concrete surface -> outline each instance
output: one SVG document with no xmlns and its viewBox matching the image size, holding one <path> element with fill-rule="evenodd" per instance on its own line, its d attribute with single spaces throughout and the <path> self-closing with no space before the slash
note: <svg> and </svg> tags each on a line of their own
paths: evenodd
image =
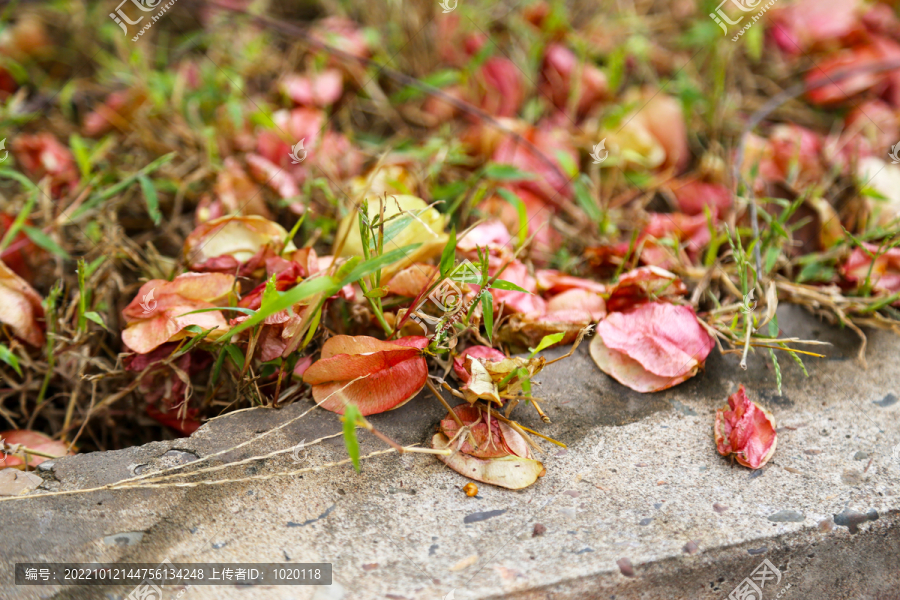
<svg viewBox="0 0 900 600">
<path fill-rule="evenodd" d="M 647 396 L 631 392 L 597 370 L 585 351 L 548 368 L 539 379 L 552 425 L 542 425 L 526 405 L 515 409 L 520 421 L 570 445 L 567 451 L 545 444 L 547 475 L 527 490 L 511 491 L 480 484 L 478 497 L 468 498 L 460 489 L 467 481 L 429 455 L 382 455 L 364 462 L 361 475 L 347 465 L 293 476 L 196 487 L 108 491 L 0 502 L 0 598 L 124 598 L 129 588 L 14 587 L 12 563 L 28 561 L 231 562 L 317 561 L 333 563 L 335 585 L 328 587 L 220 587 L 166 588 L 164 599 L 279 598 L 303 600 L 489 598 L 541 599 L 724 598 L 765 559 L 782 572 L 780 580 L 766 584 L 762 598 L 851 598 L 888 600 L 900 598 L 900 338 L 887 333 L 870 332 L 867 371 L 854 361 L 858 343 L 852 333 L 831 328 L 796 309 L 783 310 L 779 320 L 786 333 L 829 340 L 828 358 L 808 361 L 809 379 L 790 359 L 784 360 L 784 395 L 776 395 L 773 371 L 758 354 L 742 372 L 735 355 L 711 354 L 705 373 L 673 389 Z M 304 401 L 279 410 L 258 409 L 229 415 L 207 424 L 189 439 L 60 459 L 38 473 L 46 480 L 40 490 L 70 490 L 107 484 L 234 446 L 299 415 L 312 405 Z M 753 472 L 717 455 L 712 437 L 713 414 L 740 383 L 775 414 L 779 433 L 778 450 L 766 469 Z M 213 466 L 272 452 L 340 430 L 336 416 L 316 409 L 307 416 L 262 440 L 211 460 Z M 370 418 L 376 427 L 403 443 L 426 443 L 444 411 L 424 394 L 395 412 Z M 201 475 L 206 480 L 262 476 L 346 458 L 339 436 L 309 448 L 296 464 L 289 453 Z M 362 453 L 384 448 L 384 444 L 361 431 Z"/>
</svg>

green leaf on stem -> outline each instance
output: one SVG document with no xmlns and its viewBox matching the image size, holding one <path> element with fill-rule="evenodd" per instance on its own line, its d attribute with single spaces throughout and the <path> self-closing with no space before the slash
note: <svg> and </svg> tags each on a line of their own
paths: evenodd
<svg viewBox="0 0 900 600">
<path fill-rule="evenodd" d="M 562 340 L 566 332 L 560 332 L 558 333 L 544 336 L 536 347 L 532 349 L 530 348 L 531 353 L 529 358 L 534 358 L 537 353 L 545 349 L 562 341 Z"/>
<path fill-rule="evenodd" d="M 361 419 L 361 415 L 356 405 L 348 403 L 345 407 L 345 411 L 343 417 L 343 435 L 346 447 L 354 467 L 357 472 L 361 472 L 360 461 L 360 450 L 356 432 L 357 422 Z"/>
</svg>

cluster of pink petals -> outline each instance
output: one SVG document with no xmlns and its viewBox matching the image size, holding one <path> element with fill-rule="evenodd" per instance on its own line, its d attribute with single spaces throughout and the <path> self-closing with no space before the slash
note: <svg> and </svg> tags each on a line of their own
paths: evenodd
<svg viewBox="0 0 900 600">
<path fill-rule="evenodd" d="M 824 144 L 823 153 L 829 163 L 837 162 L 847 168 L 859 159 L 875 156 L 883 159 L 884 151 L 900 140 L 900 125 L 895 111 L 884 101 L 875 99 L 864 102 L 851 109 L 845 120 L 842 131 L 828 136 Z"/>
<path fill-rule="evenodd" d="M 261 132 L 257 137 L 256 152 L 248 154 L 246 158 L 252 176 L 259 181 L 265 183 L 283 198 L 291 198 L 299 195 L 299 187 L 310 175 L 312 166 L 324 170 L 331 175 L 342 179 L 358 174 L 362 166 L 363 158 L 359 150 L 352 146 L 344 134 L 326 128 L 326 115 L 322 110 L 309 106 L 300 106 L 289 110 L 280 110 L 273 114 L 274 128 Z M 306 154 L 304 160 L 296 164 L 291 156 L 293 147 L 302 140 Z"/>
<path fill-rule="evenodd" d="M 804 127 L 793 124 L 780 124 L 773 127 L 767 139 L 749 133 L 741 168 L 747 177 L 754 167 L 758 167 L 758 179 L 754 184 L 758 193 L 764 193 L 764 183 L 778 183 L 787 181 L 790 175 L 795 175 L 798 182 L 809 182 L 819 179 L 826 170 L 823 160 L 823 140 L 820 135 Z"/>
<path fill-rule="evenodd" d="M 860 36 L 864 29 L 863 23 L 864 5 L 860 0 L 799 0 L 793 3 L 776 6 L 766 15 L 770 22 L 769 33 L 783 52 L 793 55 L 798 55 L 810 49 L 825 49 Z"/>
<path fill-rule="evenodd" d="M 563 343 L 572 341 L 582 327 L 609 317 L 609 313 L 626 311 L 644 303 L 666 303 L 687 293 L 687 289 L 682 281 L 673 273 L 652 265 L 634 269 L 623 274 L 616 283 L 608 285 L 546 269 L 539 269 L 532 276 L 524 264 L 516 260 L 494 258 L 502 255 L 495 245 L 506 239 L 495 225 L 486 222 L 470 233 L 490 250 L 492 275 L 497 273 L 500 265 L 508 263 L 500 278 L 514 283 L 528 292 L 491 289 L 495 302 L 495 314 L 513 315 L 509 326 L 521 340 L 534 345 L 545 335 L 564 331 Z M 713 343 L 706 331 L 702 329 L 692 309 L 681 305 L 676 312 L 681 318 L 689 314 L 687 336 L 677 339 L 686 343 L 693 340 L 695 346 L 702 349 L 694 363 L 686 362 L 684 370 L 679 373 L 684 378 L 671 381 L 673 385 L 694 374 L 703 363 Z M 642 321 L 637 326 L 648 324 Z M 694 347 L 687 346 L 686 351 Z"/>
<path fill-rule="evenodd" d="M 486 361 L 501 361 L 507 358 L 503 352 L 488 346 L 478 345 L 468 347 L 456 356 L 453 360 L 453 366 L 454 372 L 462 384 L 463 390 L 471 378 L 471 361 L 476 360 L 483 362 Z"/>
<path fill-rule="evenodd" d="M 608 291 L 607 306 L 610 312 L 622 311 L 641 303 L 662 300 L 669 300 L 676 299 L 687 293 L 687 289 L 683 282 L 675 274 L 652 265 L 631 270 L 621 275 L 616 283 L 610 286 Z"/>
<path fill-rule="evenodd" d="M 823 105 L 834 105 L 844 103 L 861 93 L 868 92 L 881 98 L 896 108 L 900 108 L 900 70 L 875 72 L 865 70 L 879 63 L 900 58 L 900 23 L 891 7 L 882 3 L 870 3 L 859 0 L 801 0 L 775 8 L 769 14 L 773 25 L 768 29 L 777 46 L 788 55 L 798 57 L 812 50 L 824 56 L 815 60 L 816 67 L 809 72 L 805 81 L 811 86 L 808 97 L 812 102 Z M 843 72 L 851 72 L 850 76 L 839 80 L 834 75 Z"/>
<path fill-rule="evenodd" d="M 565 111 L 574 100 L 575 117 L 582 117 L 608 94 L 608 86 L 606 77 L 600 69 L 589 63 L 580 64 L 574 53 L 562 44 L 551 43 L 545 51 L 544 60 L 541 71 L 540 93 L 551 101 L 556 108 Z M 576 99 L 570 98 L 577 89 L 579 95 Z"/>
<path fill-rule="evenodd" d="M 249 292 L 237 303 L 240 308 L 259 310 L 269 277 L 274 276 L 276 291 L 286 291 L 308 278 L 318 276 L 332 265 L 332 256 L 319 257 L 312 248 L 285 249 L 287 233 L 281 226 L 258 215 L 221 217 L 201 223 L 186 239 L 184 252 L 190 271 L 170 281 L 152 280 L 143 285 L 123 313 L 126 324 L 122 337 L 126 347 L 136 353 L 125 358 L 126 369 L 145 372 L 139 387 L 148 403 L 147 412 L 151 417 L 187 435 L 199 427 L 198 409 L 186 407 L 190 389 L 183 376 L 197 373 L 210 364 L 206 352 L 193 351 L 176 359 L 172 366 L 163 363 L 177 346 L 178 341 L 195 334 L 188 326 L 213 329 L 207 339 L 215 340 L 231 327 L 247 320 L 246 314 L 235 317 L 216 309 L 189 315 L 197 310 L 229 306 L 236 281 L 235 274 L 260 279 L 265 273 L 267 279 Z M 258 328 L 255 357 L 263 361 L 269 361 L 297 350 L 306 307 L 301 303 L 267 317 Z M 355 297 L 352 287 L 347 286 L 337 294 L 350 301 Z M 312 360 L 301 360 L 297 367 L 300 376 Z"/>
<path fill-rule="evenodd" d="M 228 323 L 220 310 L 185 315 L 192 311 L 227 305 L 227 298 L 232 292 L 235 281 L 234 276 L 218 273 L 185 273 L 171 281 L 159 280 L 150 280 L 141 287 L 137 295 L 123 311 L 126 327 L 122 333 L 122 340 L 129 349 L 140 354 L 146 354 L 167 342 L 180 340 L 193 334 L 185 330 L 188 326 L 195 325 L 205 329 L 217 328 L 210 335 L 210 340 L 219 337 L 228 329 Z"/>
<path fill-rule="evenodd" d="M 274 217 L 266 204 L 265 199 L 258 186 L 250 177 L 238 161 L 233 157 L 228 157 L 223 161 L 224 167 L 218 174 L 214 187 L 215 199 L 205 196 L 200 202 L 196 211 L 197 224 L 230 214 L 256 215 L 270 220 Z"/>
<path fill-rule="evenodd" d="M 343 92 L 343 77 L 340 71 L 333 69 L 328 69 L 319 73 L 308 75 L 293 74 L 286 77 L 281 84 L 284 93 L 297 104 L 303 106 L 312 106 L 323 108 L 333 105 L 340 98 Z"/>
<path fill-rule="evenodd" d="M 54 197 L 60 197 L 78 186 L 80 178 L 72 153 L 69 149 L 56 140 L 53 134 L 45 132 L 36 134 L 25 134 L 18 136 L 12 141 L 11 148 L 23 170 L 33 179 L 38 180 L 48 177 L 50 181 L 51 192 Z"/>
<path fill-rule="evenodd" d="M 510 135 L 502 139 L 491 158 L 494 163 L 513 165 L 523 172 L 532 173 L 534 178 L 517 182 L 517 186 L 533 193 L 549 203 L 558 202 L 558 197 L 571 198 L 571 187 L 564 175 L 565 171 L 557 158 L 558 153 L 568 155 L 573 163 L 578 163 L 578 154 L 572 143 L 572 136 L 565 130 L 546 122 L 536 127 L 528 127 L 521 135 L 544 153 L 544 158 L 537 156 L 535 152 Z M 555 169 L 546 163 L 546 157 L 558 168 Z"/>
<path fill-rule="evenodd" d="M 85 117 L 83 124 L 85 136 L 97 137 L 117 128 L 126 130 L 130 129 L 130 122 L 134 117 L 136 112 L 147 100 L 146 92 L 138 88 L 116 91 L 109 94 L 103 103 Z"/>
<path fill-rule="evenodd" d="M 841 271 L 848 282 L 861 286 L 865 284 L 868 275 L 872 290 L 884 292 L 889 295 L 900 292 L 900 248 L 893 248 L 880 252 L 879 248 L 876 244 L 864 243 L 865 247 L 871 255 L 859 248 L 855 248 L 841 267 Z M 900 299 L 892 303 L 896 306 L 900 306 Z"/>
<path fill-rule="evenodd" d="M 507 185 L 507 189 L 516 195 L 522 202 L 525 208 L 527 227 L 526 235 L 532 239 L 531 252 L 533 262 L 540 264 L 547 262 L 561 243 L 561 235 L 551 225 L 551 220 L 556 211 L 556 207 L 528 189 L 517 185 Z M 505 227 L 507 231 L 517 233 L 520 225 L 520 219 L 516 208 L 500 195 L 495 195 L 483 200 L 477 208 L 485 214 L 498 219 Z M 511 250 L 515 247 L 510 243 L 507 248 Z"/>
<path fill-rule="evenodd" d="M 758 469 L 764 466 L 775 452 L 777 441 L 774 418 L 748 398 L 742 384 L 737 392 L 728 398 L 729 410 L 725 408 L 717 410 L 714 429 L 715 440 L 719 453 L 724 456 L 734 455 L 738 463 L 753 469 Z"/>
<path fill-rule="evenodd" d="M 43 317 L 44 313 L 41 296 L 23 279 L 0 261 L 0 322 L 4 325 L 8 326 L 15 336 L 34 347 L 41 347 L 45 341 Z"/>
<path fill-rule="evenodd" d="M 285 246 L 287 233 L 281 226 L 274 222 L 259 216 L 229 216 L 210 220 L 198 225 L 185 241 L 183 252 L 190 269 L 197 272 L 218 272 L 249 276 L 256 272 L 260 272 L 265 265 L 267 259 L 276 257 Z"/>
<path fill-rule="evenodd" d="M 724 184 L 706 182 L 695 179 L 682 180 L 676 179 L 670 186 L 671 191 L 674 195 L 680 211 L 686 215 L 692 216 L 704 214 L 707 208 L 713 216 L 722 215 L 732 207 L 732 193 Z"/>
</svg>

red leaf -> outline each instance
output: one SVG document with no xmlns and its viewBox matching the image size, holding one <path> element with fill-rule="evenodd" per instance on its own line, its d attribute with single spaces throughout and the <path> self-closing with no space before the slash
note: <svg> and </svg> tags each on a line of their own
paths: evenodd
<svg viewBox="0 0 900 600">
<path fill-rule="evenodd" d="M 312 386 L 313 397 L 323 408 L 343 415 L 345 405 L 349 402 L 356 404 L 363 416 L 376 414 L 402 406 L 424 387 L 428 373 L 426 361 L 420 350 L 428 344 L 428 339 L 420 336 L 408 336 L 392 342 L 381 341 L 371 337 L 338 335 L 329 339 L 323 346 L 320 360 L 309 367 L 304 374 L 304 381 Z"/>
<path fill-rule="evenodd" d="M 151 405 L 146 406 L 146 414 L 161 424 L 176 430 L 184 436 L 190 436 L 200 427 L 201 423 L 196 417 L 199 412 L 197 408 L 187 409 L 184 418 L 178 417 L 179 409 L 174 409 L 167 412 L 163 412 Z"/>
</svg>

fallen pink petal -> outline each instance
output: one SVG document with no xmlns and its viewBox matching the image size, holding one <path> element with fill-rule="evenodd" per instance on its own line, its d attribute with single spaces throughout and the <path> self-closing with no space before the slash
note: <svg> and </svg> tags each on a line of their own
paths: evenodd
<svg viewBox="0 0 900 600">
<path fill-rule="evenodd" d="M 642 393 L 660 391 L 678 384 L 696 375 L 704 363 L 715 343 L 699 323 L 693 310 L 689 307 L 657 302 L 646 302 L 628 311 L 611 313 L 597 325 L 596 334 L 590 345 L 591 355 L 600 369 L 624 385 Z"/>
<path fill-rule="evenodd" d="M 770 460 L 776 449 L 777 441 L 774 417 L 747 397 L 743 384 L 739 389 L 728 398 L 728 409 L 717 409 L 715 421 L 715 439 L 718 452 L 724 456 L 733 455 L 738 463 L 753 469 L 762 468 Z"/>
</svg>

